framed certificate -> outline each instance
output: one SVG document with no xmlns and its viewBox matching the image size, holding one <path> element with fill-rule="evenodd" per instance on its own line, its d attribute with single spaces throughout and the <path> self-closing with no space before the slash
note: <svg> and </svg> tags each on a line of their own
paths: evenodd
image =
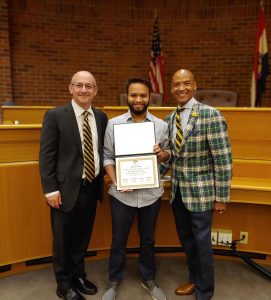
<svg viewBox="0 0 271 300">
<path fill-rule="evenodd" d="M 117 190 L 127 189 L 131 189 L 152 188 L 159 187 L 159 182 L 157 166 L 157 159 L 156 155 L 142 155 L 138 156 L 134 156 L 116 157 L 116 168 L 117 186 Z"/>
</svg>

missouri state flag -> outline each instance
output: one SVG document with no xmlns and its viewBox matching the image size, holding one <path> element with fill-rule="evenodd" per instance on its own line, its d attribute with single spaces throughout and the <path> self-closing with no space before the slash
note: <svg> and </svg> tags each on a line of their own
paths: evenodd
<svg viewBox="0 0 271 300">
<path fill-rule="evenodd" d="M 264 8 L 262 3 L 260 7 L 258 30 L 255 50 L 254 59 L 254 65 L 252 77 L 251 92 L 251 107 L 261 106 L 261 102 L 262 96 L 265 90 L 266 82 L 267 77 L 269 73 L 268 52 L 267 40 L 266 35 L 266 28 L 265 21 Z"/>
<path fill-rule="evenodd" d="M 165 91 L 166 87 L 165 80 L 164 67 L 164 63 L 162 51 L 161 47 L 159 31 L 158 24 L 158 18 L 156 15 L 154 25 L 152 42 L 151 53 L 150 61 L 149 66 L 149 76 L 152 86 L 152 88 L 154 92 L 163 94 L 163 105 L 165 105 L 166 99 Z"/>
</svg>

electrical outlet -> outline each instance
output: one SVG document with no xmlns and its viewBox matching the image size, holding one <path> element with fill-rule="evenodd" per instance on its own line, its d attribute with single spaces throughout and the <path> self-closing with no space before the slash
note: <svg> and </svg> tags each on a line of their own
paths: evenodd
<svg viewBox="0 0 271 300">
<path fill-rule="evenodd" d="M 218 229 L 218 245 L 225 246 L 231 246 L 232 240 L 232 230 L 220 229 Z"/>
<path fill-rule="evenodd" d="M 217 229 L 213 228 L 211 230 L 211 241 L 212 245 L 217 245 L 217 240 L 218 234 Z"/>
<path fill-rule="evenodd" d="M 240 243 L 245 244 L 249 243 L 248 242 L 248 232 L 245 232 L 241 231 L 240 234 Z M 244 240 L 241 240 L 242 239 Z"/>
</svg>

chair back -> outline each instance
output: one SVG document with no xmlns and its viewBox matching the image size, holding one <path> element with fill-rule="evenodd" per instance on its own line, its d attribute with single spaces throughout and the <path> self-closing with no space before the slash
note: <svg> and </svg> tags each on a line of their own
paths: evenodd
<svg viewBox="0 0 271 300">
<path fill-rule="evenodd" d="M 118 100 L 120 106 L 126 106 L 127 104 L 127 94 L 125 93 L 121 93 L 120 95 L 119 93 Z"/>
<path fill-rule="evenodd" d="M 150 96 L 150 106 L 154 106 L 159 107 L 163 106 L 163 94 L 159 93 L 152 92 Z"/>
<path fill-rule="evenodd" d="M 237 106 L 237 99 L 238 97 L 236 92 L 224 90 L 220 90 L 216 89 L 212 90 L 198 89 L 200 90 L 195 91 L 194 95 L 195 99 L 202 103 L 215 107 L 233 107 Z"/>
</svg>

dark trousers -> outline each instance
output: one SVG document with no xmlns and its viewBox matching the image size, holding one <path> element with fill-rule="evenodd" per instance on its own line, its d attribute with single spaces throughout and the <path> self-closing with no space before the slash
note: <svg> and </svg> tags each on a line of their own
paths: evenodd
<svg viewBox="0 0 271 300">
<path fill-rule="evenodd" d="M 161 204 L 161 200 L 160 199 L 151 205 L 140 208 L 128 206 L 124 204 L 115 198 L 111 197 L 112 227 L 112 243 L 110 252 L 109 269 L 109 280 L 112 282 L 120 282 L 123 278 L 125 267 L 126 247 L 129 233 L 136 213 L 137 213 L 138 226 L 138 230 L 140 238 L 139 270 L 143 280 L 154 280 L 156 272 L 154 248 L 155 241 L 154 239 L 156 223 Z"/>
<path fill-rule="evenodd" d="M 187 258 L 189 271 L 189 278 L 191 282 L 195 283 L 196 287 L 196 300 L 207 300 L 211 299 L 214 292 L 214 280 L 213 259 L 213 255 L 211 241 L 212 212 L 211 210 L 204 212 L 191 212 L 187 210 L 182 201 L 179 188 L 178 187 L 175 198 L 172 204 L 176 227 L 179 238 Z"/>
<path fill-rule="evenodd" d="M 95 193 L 96 185 L 95 183 L 90 183 L 86 185 L 82 183 L 77 201 L 74 208 L 69 212 L 63 212 L 55 208 L 51 208 L 51 222 L 53 237 L 53 263 L 54 271 L 57 283 L 59 289 L 63 290 L 71 286 L 74 278 L 86 276 L 84 269 L 84 257 L 86 253 L 91 235 L 96 212 L 97 199 L 92 195 Z"/>
</svg>

